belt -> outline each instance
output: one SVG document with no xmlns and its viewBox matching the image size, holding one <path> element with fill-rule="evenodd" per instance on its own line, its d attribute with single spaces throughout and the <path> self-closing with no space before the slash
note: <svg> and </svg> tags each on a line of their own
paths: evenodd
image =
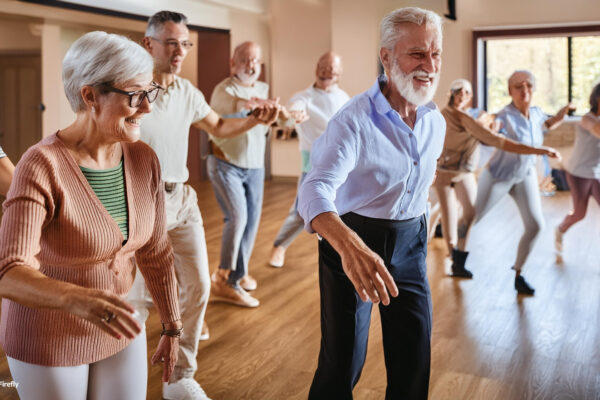
<svg viewBox="0 0 600 400">
<path fill-rule="evenodd" d="M 165 191 L 168 193 L 172 192 L 176 188 L 177 184 L 176 182 L 164 182 Z"/>
</svg>

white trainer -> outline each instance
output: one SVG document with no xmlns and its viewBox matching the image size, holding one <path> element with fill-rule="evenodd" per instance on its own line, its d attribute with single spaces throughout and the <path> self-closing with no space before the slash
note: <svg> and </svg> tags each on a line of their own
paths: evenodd
<svg viewBox="0 0 600 400">
<path fill-rule="evenodd" d="M 173 383 L 163 383 L 163 388 L 162 392 L 164 400 L 211 400 L 206 394 L 198 382 L 191 378 L 183 378 Z"/>
</svg>

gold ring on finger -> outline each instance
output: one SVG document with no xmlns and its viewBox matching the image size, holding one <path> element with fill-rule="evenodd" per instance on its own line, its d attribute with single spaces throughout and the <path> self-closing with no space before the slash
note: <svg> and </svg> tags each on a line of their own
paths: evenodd
<svg viewBox="0 0 600 400">
<path fill-rule="evenodd" d="M 112 312 L 109 310 L 105 310 L 105 314 L 103 318 L 106 323 L 110 323 L 117 318 L 116 314 Z"/>
</svg>

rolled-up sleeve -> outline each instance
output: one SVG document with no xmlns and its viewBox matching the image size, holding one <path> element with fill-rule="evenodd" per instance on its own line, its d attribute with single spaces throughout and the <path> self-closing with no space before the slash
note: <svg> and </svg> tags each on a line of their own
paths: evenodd
<svg viewBox="0 0 600 400">
<path fill-rule="evenodd" d="M 305 228 L 309 233 L 314 233 L 310 222 L 320 214 L 327 212 L 338 212 L 335 203 L 337 189 L 344 183 L 351 172 L 356 166 L 359 142 L 357 129 L 335 119 L 329 122 L 326 132 L 313 143 L 311 154 L 312 169 L 307 175 L 299 191 L 298 200 L 298 210 L 305 222 Z"/>
</svg>

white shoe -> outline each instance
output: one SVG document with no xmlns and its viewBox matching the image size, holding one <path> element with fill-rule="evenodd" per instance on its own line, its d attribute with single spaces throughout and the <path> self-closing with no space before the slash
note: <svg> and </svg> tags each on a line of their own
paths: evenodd
<svg viewBox="0 0 600 400">
<path fill-rule="evenodd" d="M 276 246 L 278 247 L 274 247 L 269 261 L 269 265 L 276 268 L 280 268 L 284 266 L 286 248 L 281 246 Z"/>
<path fill-rule="evenodd" d="M 204 341 L 209 340 L 210 336 L 210 334 L 206 321 L 203 321 L 203 324 L 201 330 L 201 334 L 199 338 L 199 341 Z"/>
<path fill-rule="evenodd" d="M 198 382 L 191 378 L 183 378 L 173 383 L 163 383 L 162 395 L 165 400 L 211 400 L 206 394 Z"/>
</svg>

